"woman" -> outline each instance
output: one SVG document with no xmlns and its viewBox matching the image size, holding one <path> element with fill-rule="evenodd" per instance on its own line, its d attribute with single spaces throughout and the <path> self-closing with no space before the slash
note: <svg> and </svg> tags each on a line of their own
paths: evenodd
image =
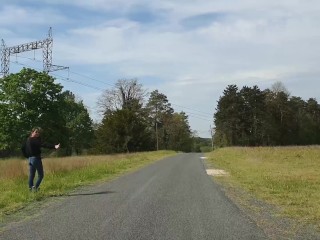
<svg viewBox="0 0 320 240">
<path fill-rule="evenodd" d="M 44 176 L 43 166 L 41 156 L 41 149 L 42 147 L 47 148 L 56 149 L 60 148 L 60 143 L 56 145 L 52 144 L 44 143 L 41 140 L 40 133 L 41 135 L 41 128 L 37 127 L 32 129 L 31 133 L 26 142 L 23 148 L 24 148 L 25 152 L 28 157 L 29 163 L 29 180 L 28 182 L 30 191 L 38 191 L 42 180 Z M 34 180 L 36 171 L 38 174 L 38 178 L 36 183 L 34 186 Z"/>
</svg>

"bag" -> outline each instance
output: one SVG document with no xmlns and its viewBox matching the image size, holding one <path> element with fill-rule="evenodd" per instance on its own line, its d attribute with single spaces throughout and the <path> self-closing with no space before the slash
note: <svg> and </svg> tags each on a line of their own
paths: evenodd
<svg viewBox="0 0 320 240">
<path fill-rule="evenodd" d="M 25 158 L 28 158 L 32 155 L 30 154 L 29 137 L 23 145 L 22 145 L 21 149 L 22 153 Z"/>
</svg>

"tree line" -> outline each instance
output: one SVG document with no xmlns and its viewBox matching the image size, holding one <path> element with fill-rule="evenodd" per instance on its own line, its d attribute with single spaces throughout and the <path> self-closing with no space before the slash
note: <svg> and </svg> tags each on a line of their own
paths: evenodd
<svg viewBox="0 0 320 240">
<path fill-rule="evenodd" d="M 215 130 L 214 137 L 214 144 L 217 146 L 255 146 L 296 145 L 301 145 L 320 144 L 320 106 L 315 98 L 310 98 L 306 101 L 299 97 L 295 96 L 291 96 L 281 82 L 276 82 L 271 88 L 262 91 L 256 86 L 251 87 L 245 86 L 241 89 L 234 85 L 228 85 L 219 99 L 214 117 Z"/>
<path fill-rule="evenodd" d="M 195 139 L 190 128 L 187 115 L 183 112 L 175 112 L 165 95 L 156 90 L 148 94 L 141 84 L 135 79 L 126 79 L 118 80 L 114 88 L 105 90 L 98 102 L 103 117 L 101 123 L 94 123 L 90 117 L 87 109 L 82 101 L 69 91 L 63 91 L 63 87 L 55 81 L 53 77 L 45 73 L 26 68 L 24 68 L 18 73 L 12 74 L 0 80 L 0 156 L 4 157 L 21 154 L 20 149 L 21 144 L 29 134 L 31 129 L 36 126 L 44 128 L 43 139 L 48 142 L 60 142 L 62 147 L 58 154 L 64 155 L 79 154 L 86 152 L 93 154 L 118 153 L 168 149 L 179 151 L 194 151 L 195 141 L 199 149 L 199 141 Z"/>
</svg>

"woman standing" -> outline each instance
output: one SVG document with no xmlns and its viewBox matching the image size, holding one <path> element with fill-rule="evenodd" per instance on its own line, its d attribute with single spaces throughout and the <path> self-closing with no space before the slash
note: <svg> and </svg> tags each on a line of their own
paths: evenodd
<svg viewBox="0 0 320 240">
<path fill-rule="evenodd" d="M 41 133 L 41 128 L 37 127 L 33 128 L 30 135 L 22 148 L 24 153 L 28 158 L 29 164 L 29 180 L 28 182 L 30 191 L 38 191 L 42 180 L 44 176 L 43 166 L 42 162 L 41 153 L 41 148 L 57 149 L 60 148 L 60 143 L 55 145 L 55 144 L 42 143 L 40 135 Z M 34 180 L 36 171 L 38 174 L 38 178 L 36 183 L 34 186 Z"/>
</svg>

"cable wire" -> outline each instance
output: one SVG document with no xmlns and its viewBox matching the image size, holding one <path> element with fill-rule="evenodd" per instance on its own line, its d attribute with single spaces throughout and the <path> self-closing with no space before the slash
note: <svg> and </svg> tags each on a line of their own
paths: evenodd
<svg viewBox="0 0 320 240">
<path fill-rule="evenodd" d="M 201 111 L 191 108 L 172 103 L 170 104 L 181 108 L 192 110 L 193 112 L 186 111 L 182 111 L 186 113 L 191 117 L 196 118 L 205 121 L 213 121 L 209 119 L 207 119 L 208 116 L 212 116 L 213 115 L 202 111 Z M 50 73 L 50 75 L 57 77 L 57 79 L 67 82 L 71 82 L 74 83 L 100 91 L 104 91 L 105 89 L 100 88 L 89 84 L 83 83 L 79 81 L 69 77 L 68 78 L 58 75 L 59 74 Z M 72 73 L 89 79 L 108 85 L 113 87 L 116 85 L 109 84 L 104 82 L 76 72 L 72 71 L 70 71 Z M 17 62 L 15 62 L 9 61 L 12 63 L 20 65 L 29 67 L 30 68 L 35 68 L 25 64 Z M 28 59 L 33 61 L 42 62 L 42 61 L 35 59 L 34 59 L 27 57 L 18 56 L 18 57 Z M 40 69 L 36 68 L 35 69 L 42 71 Z M 192 113 L 194 112 L 199 112 L 197 113 Z"/>
</svg>

